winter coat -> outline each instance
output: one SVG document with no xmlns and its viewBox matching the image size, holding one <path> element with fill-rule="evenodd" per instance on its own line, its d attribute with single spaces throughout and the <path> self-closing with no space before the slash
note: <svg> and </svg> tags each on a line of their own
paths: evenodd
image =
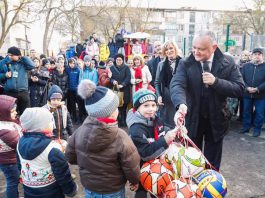
<svg viewBox="0 0 265 198">
<path fill-rule="evenodd" d="M 153 44 L 149 43 L 147 45 L 147 53 L 149 56 L 153 55 L 154 51 Z"/>
<path fill-rule="evenodd" d="M 134 44 L 132 48 L 132 54 L 135 55 L 142 55 L 142 48 L 141 44 L 136 45 L 138 44 Z"/>
<path fill-rule="evenodd" d="M 133 184 L 137 184 L 140 177 L 140 158 L 136 148 L 126 132 L 118 128 L 117 123 L 113 123 L 107 124 L 99 121 L 95 118 L 88 116 L 81 127 L 80 126 L 69 139 L 65 154 L 68 161 L 72 164 L 78 164 L 80 168 L 80 176 L 82 185 L 87 189 L 102 194 L 107 194 L 119 191 L 123 188 L 128 180 Z"/>
<path fill-rule="evenodd" d="M 50 104 L 50 100 L 51 96 L 55 93 L 59 93 L 62 95 L 63 93 L 59 86 L 55 85 L 54 85 L 49 89 L 48 96 L 48 103 L 43 107 L 49 110 L 53 115 L 54 119 L 54 123 L 53 136 L 56 138 L 67 140 L 68 139 L 68 135 L 72 135 L 73 131 L 73 126 L 71 118 L 66 106 L 65 107 L 64 102 L 60 102 L 62 103 L 56 108 L 52 107 Z"/>
<path fill-rule="evenodd" d="M 147 119 L 142 116 L 138 111 L 133 111 L 132 109 L 128 112 L 126 121 L 128 128 L 130 137 L 131 137 L 141 157 L 142 162 L 152 160 L 158 157 L 168 148 L 168 144 L 167 144 L 165 139 L 164 136 L 168 130 L 168 128 L 163 125 L 163 122 L 156 117 L 155 119 Z M 155 127 L 157 128 L 158 136 L 158 140 L 155 140 L 155 136 L 154 133 Z"/>
<path fill-rule="evenodd" d="M 16 101 L 16 98 L 4 95 L 1 95 L 0 98 L 0 164 L 15 164 L 17 163 L 16 156 L 16 147 L 19 139 L 22 135 L 22 129 L 17 120 L 12 120 L 10 116 L 10 115 L 12 108 Z"/>
<path fill-rule="evenodd" d="M 115 41 L 117 50 L 122 47 L 124 47 L 124 41 L 125 43 L 123 36 L 119 33 L 118 32 L 115 36 Z"/>
<path fill-rule="evenodd" d="M 33 198 L 37 196 L 44 198 L 56 197 L 57 198 L 64 198 L 65 195 L 72 196 L 76 193 L 77 187 L 71 176 L 70 170 L 67 162 L 63 154 L 60 150 L 61 147 L 60 144 L 53 141 L 42 133 L 40 132 L 25 132 L 22 137 L 19 141 L 17 149 L 18 166 L 20 171 L 23 182 L 24 193 L 25 197 Z"/>
<path fill-rule="evenodd" d="M 155 86 L 157 97 L 162 96 L 162 101 L 164 104 L 161 108 L 160 112 L 160 116 L 163 121 L 172 128 L 175 126 L 174 119 L 175 112 L 175 108 L 171 100 L 170 93 L 170 82 L 173 76 L 176 72 L 178 65 L 179 62 L 181 58 L 177 56 L 175 63 L 173 63 L 175 68 L 172 73 L 171 68 L 171 66 L 169 62 L 168 58 L 158 64 L 155 81 Z"/>
<path fill-rule="evenodd" d="M 123 64 L 124 65 L 120 66 L 119 67 L 114 65 L 110 67 L 110 68 L 112 75 L 111 80 L 110 78 L 111 85 L 111 89 L 113 89 L 113 83 L 115 79 L 118 83 L 120 86 L 120 84 L 123 85 L 123 88 L 120 89 L 121 92 L 124 92 L 124 104 L 128 104 L 130 101 L 131 94 L 130 93 L 130 85 L 131 75 L 130 70 L 128 66 Z"/>
<path fill-rule="evenodd" d="M 98 74 L 96 69 L 95 68 L 91 69 L 90 67 L 84 66 L 84 69 L 82 70 L 80 70 L 79 82 L 80 82 L 85 79 L 88 79 L 95 83 L 97 86 L 98 84 Z"/>
<path fill-rule="evenodd" d="M 52 81 L 52 84 L 56 85 L 60 87 L 63 93 L 63 97 L 64 99 L 67 95 L 68 87 L 69 86 L 68 79 L 69 81 L 67 73 L 64 70 L 63 74 L 60 74 L 57 70 L 54 74 Z"/>
<path fill-rule="evenodd" d="M 31 107 L 40 107 L 44 105 L 46 103 L 47 99 L 47 94 L 49 87 L 48 88 L 49 78 L 49 72 L 47 68 L 46 67 L 42 67 L 39 69 L 35 69 L 30 72 L 29 84 L 30 100 Z M 35 76 L 39 79 L 36 82 L 32 81 L 31 76 Z"/>
<path fill-rule="evenodd" d="M 73 91 L 77 91 L 77 87 L 79 83 L 79 78 L 80 70 L 75 64 L 75 67 L 74 68 L 70 68 L 68 65 L 65 70 L 68 76 L 69 90 Z"/>
<path fill-rule="evenodd" d="M 113 42 L 109 42 L 108 45 L 110 53 L 110 55 L 109 56 L 113 58 L 114 58 L 115 55 L 117 51 L 116 46 L 117 45 Z"/>
<path fill-rule="evenodd" d="M 95 42 L 92 44 L 88 44 L 86 48 L 86 52 L 92 59 L 95 55 L 99 55 L 99 48 L 97 43 Z"/>
<path fill-rule="evenodd" d="M 246 87 L 251 87 L 258 88 L 258 92 L 250 94 L 246 89 L 244 96 L 248 98 L 265 99 L 265 63 L 264 63 L 257 65 L 256 65 L 251 62 L 244 64 L 242 68 L 242 73 L 243 79 L 245 83 Z"/>
<path fill-rule="evenodd" d="M 149 83 L 151 82 L 152 78 L 151 74 L 147 66 L 145 64 L 142 69 L 142 88 L 143 88 L 147 89 Z M 137 91 L 135 90 L 136 86 L 135 71 L 132 67 L 130 70 L 131 74 L 131 78 L 132 90 L 132 95 Z"/>
<path fill-rule="evenodd" d="M 155 79 L 156 77 L 157 69 L 158 65 L 161 60 L 162 59 L 158 56 L 159 57 L 152 57 L 152 58 L 147 64 L 149 68 L 150 74 L 151 72 L 152 78 L 151 85 L 154 86 Z"/>
<path fill-rule="evenodd" d="M 230 114 L 227 107 L 226 100 L 227 97 L 238 97 L 242 96 L 244 88 L 244 82 L 237 66 L 232 57 L 225 55 L 217 48 L 214 55 L 211 72 L 216 78 L 214 84 L 208 87 L 209 91 L 209 99 L 207 103 L 209 107 L 209 119 L 214 140 L 217 141 L 223 138 L 227 132 L 229 123 Z M 200 108 L 202 92 L 202 88 L 204 85 L 202 81 L 202 67 L 200 62 L 196 61 L 193 55 L 191 55 L 186 59 L 180 61 L 176 74 L 173 76 L 170 87 L 171 94 L 171 98 L 175 108 L 177 109 L 178 105 L 182 104 L 186 104 L 188 108 L 188 112 L 185 119 L 188 132 L 189 137 L 196 137 L 198 133 L 198 127 L 200 115 Z"/>
<path fill-rule="evenodd" d="M 66 50 L 66 58 L 67 60 L 71 58 L 74 58 L 76 56 L 75 47 L 76 46 L 70 46 L 69 49 Z"/>
<path fill-rule="evenodd" d="M 78 57 L 80 57 L 81 54 L 83 50 L 83 45 L 79 43 L 76 45 L 76 52 Z"/>
<path fill-rule="evenodd" d="M 9 92 L 13 92 L 28 91 L 28 71 L 32 70 L 35 66 L 31 59 L 27 57 L 21 57 L 18 61 L 14 62 L 7 56 L 6 58 L 1 61 L 0 62 L 0 82 L 4 83 L 5 85 L 4 87 L 5 91 Z M 17 77 L 12 76 L 11 78 L 6 78 L 6 72 L 9 72 L 7 71 L 11 71 L 13 76 L 15 71 L 17 73 Z"/>
<path fill-rule="evenodd" d="M 102 61 L 106 62 L 108 60 L 110 53 L 110 52 L 109 48 L 107 44 L 102 43 L 101 45 L 100 43 L 99 52 L 100 61 Z"/>
<path fill-rule="evenodd" d="M 57 139 L 62 139 L 67 140 L 69 136 L 71 136 L 73 133 L 73 125 L 72 120 L 66 106 L 62 103 L 59 107 L 55 108 L 52 108 L 49 103 L 44 106 L 43 107 L 47 109 L 52 113 L 54 118 L 54 122 L 53 137 L 55 137 Z"/>
<path fill-rule="evenodd" d="M 109 70 L 105 67 L 103 68 L 98 68 L 97 71 L 99 80 L 99 84 L 100 86 L 109 87 L 110 85 L 110 78 L 108 76 Z"/>
</svg>

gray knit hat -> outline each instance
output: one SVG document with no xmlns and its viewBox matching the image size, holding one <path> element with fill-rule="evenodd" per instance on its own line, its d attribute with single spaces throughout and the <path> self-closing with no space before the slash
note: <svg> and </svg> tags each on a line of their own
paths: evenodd
<svg viewBox="0 0 265 198">
<path fill-rule="evenodd" d="M 96 86 L 92 81 L 88 80 L 82 80 L 80 84 L 78 86 L 78 93 L 85 101 L 85 107 L 87 112 L 89 116 L 100 118 L 104 118 L 108 117 L 118 108 L 119 104 L 119 100 L 117 95 L 111 90 L 105 87 L 100 86 Z"/>
<path fill-rule="evenodd" d="M 51 122 L 54 122 L 53 116 L 50 112 L 50 111 L 45 108 L 39 107 L 35 107 L 33 108 L 27 108 L 20 117 L 20 120 L 22 128 L 27 132 L 40 132 L 48 127 Z"/>
</svg>

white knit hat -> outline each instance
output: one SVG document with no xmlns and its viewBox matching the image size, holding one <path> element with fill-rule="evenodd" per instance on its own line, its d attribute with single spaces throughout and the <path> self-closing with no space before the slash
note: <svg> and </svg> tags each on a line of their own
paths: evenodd
<svg viewBox="0 0 265 198">
<path fill-rule="evenodd" d="M 40 107 L 35 107 L 33 108 L 27 108 L 20 117 L 20 120 L 22 128 L 27 132 L 40 132 L 45 129 L 49 126 L 49 124 L 54 122 L 54 120 L 53 116 L 48 109 Z"/>
</svg>

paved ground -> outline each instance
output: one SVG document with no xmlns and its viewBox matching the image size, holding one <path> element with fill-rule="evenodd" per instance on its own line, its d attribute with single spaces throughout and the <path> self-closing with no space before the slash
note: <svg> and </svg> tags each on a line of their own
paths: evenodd
<svg viewBox="0 0 265 198">
<path fill-rule="evenodd" d="M 251 137 L 251 134 L 244 135 L 238 133 L 241 127 L 239 122 L 235 121 L 231 123 L 230 132 L 226 137 L 224 141 L 223 156 L 222 162 L 221 171 L 227 182 L 228 186 L 228 193 L 226 197 L 231 198 L 265 198 L 265 131 L 263 131 L 261 137 L 257 138 Z M 4 197 L 5 187 L 4 178 L 1 172 L 0 174 L 0 198 Z M 79 190 L 78 195 L 74 198 L 80 198 L 84 196 L 82 189 L 81 184 L 79 184 Z M 75 166 L 71 166 L 71 171 L 78 176 L 78 168 Z M 127 198 L 133 198 L 133 194 L 127 189 Z M 79 177 L 75 180 L 79 181 Z M 23 194 L 20 188 L 21 195 Z"/>
</svg>

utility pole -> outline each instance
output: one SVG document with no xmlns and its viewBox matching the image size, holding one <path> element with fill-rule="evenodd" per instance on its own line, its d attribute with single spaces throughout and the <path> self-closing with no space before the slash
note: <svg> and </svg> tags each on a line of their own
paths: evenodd
<svg viewBox="0 0 265 198">
<path fill-rule="evenodd" d="M 227 28 L 226 39 L 226 47 L 225 51 L 228 52 L 228 44 L 230 32 L 230 24 L 227 24 Z"/>
<path fill-rule="evenodd" d="M 186 54 L 186 38 L 184 36 L 184 41 L 183 45 L 184 45 L 183 47 L 184 51 L 183 49 L 184 58 Z"/>
</svg>

